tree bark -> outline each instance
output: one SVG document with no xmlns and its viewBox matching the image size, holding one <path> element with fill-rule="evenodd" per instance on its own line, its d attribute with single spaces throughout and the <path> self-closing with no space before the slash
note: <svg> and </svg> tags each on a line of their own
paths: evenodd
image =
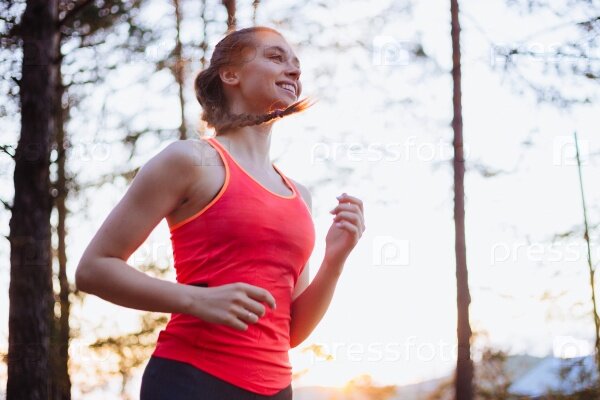
<svg viewBox="0 0 600 400">
<path fill-rule="evenodd" d="M 587 211 L 584 193 L 583 179 L 582 175 L 580 155 L 579 150 L 577 134 L 574 131 L 574 139 L 576 147 L 576 157 L 577 161 L 580 187 L 584 224 L 584 240 L 586 241 L 587 249 L 587 259 L 589 271 L 589 277 L 591 292 L 591 297 L 593 316 L 595 327 L 595 355 L 596 367 L 598 371 L 598 380 L 600 380 L 600 320 L 595 293 L 595 268 L 593 264 L 592 258 Z"/>
<path fill-rule="evenodd" d="M 55 58 L 59 41 L 56 0 L 27 0 L 19 31 L 23 42 L 22 76 L 20 85 L 21 131 L 15 155 L 14 186 L 15 190 L 9 237 L 11 249 L 11 266 L 9 292 L 9 331 L 7 399 L 47 400 L 49 396 L 50 378 L 50 339 L 53 310 L 50 215 L 52 203 L 49 178 L 50 139 L 54 128 L 53 100 L 57 71 Z"/>
<path fill-rule="evenodd" d="M 185 101 L 184 94 L 185 72 L 185 61 L 182 56 L 182 49 L 183 47 L 180 36 L 181 30 L 181 19 L 182 21 L 181 13 L 180 0 L 172 0 L 175 8 L 176 36 L 176 42 L 174 52 L 174 59 L 173 73 L 178 86 L 178 91 L 180 110 L 180 116 L 181 122 L 179 128 L 179 140 L 187 140 L 187 132 L 185 116 Z"/>
<path fill-rule="evenodd" d="M 471 400 L 473 396 L 473 364 L 471 359 L 470 350 L 471 329 L 469 319 L 469 305 L 471 300 L 469 290 L 466 254 L 464 192 L 464 179 L 465 167 L 463 143 L 463 132 L 461 94 L 461 64 L 459 11 L 458 0 L 451 0 L 451 28 L 453 65 L 452 69 L 453 87 L 453 117 L 452 124 L 454 135 L 453 145 L 454 149 L 454 209 L 455 231 L 456 274 L 457 284 L 457 338 L 458 342 L 457 361 L 457 366 L 455 374 L 455 400 Z"/>
<path fill-rule="evenodd" d="M 253 25 L 257 25 L 257 12 L 260 2 L 260 0 L 253 0 L 252 6 L 253 10 L 252 18 L 253 24 Z"/>
<path fill-rule="evenodd" d="M 227 33 L 231 32 L 236 30 L 236 0 L 222 0 L 222 2 L 225 7 L 227 11 L 228 18 L 227 19 Z"/>
<path fill-rule="evenodd" d="M 67 119 L 68 105 L 63 107 L 63 97 L 65 93 L 65 88 L 62 81 L 61 62 L 56 65 L 58 70 L 55 92 L 55 126 L 54 145 L 57 151 L 56 165 L 57 169 L 57 178 L 53 185 L 55 193 L 55 199 L 54 203 L 58 217 L 56 229 L 57 243 L 56 255 L 58 260 L 58 269 L 59 293 L 57 301 L 60 308 L 60 316 L 54 318 L 52 341 L 52 400 L 70 400 L 71 383 L 68 371 L 68 353 L 70 333 L 69 317 L 70 313 L 70 306 L 69 295 L 71 291 L 66 271 L 67 266 L 66 243 L 67 232 L 66 227 L 67 210 L 66 201 L 68 195 L 66 163 L 66 139 L 64 127 Z M 62 53 L 57 55 L 58 60 L 62 60 Z"/>
</svg>

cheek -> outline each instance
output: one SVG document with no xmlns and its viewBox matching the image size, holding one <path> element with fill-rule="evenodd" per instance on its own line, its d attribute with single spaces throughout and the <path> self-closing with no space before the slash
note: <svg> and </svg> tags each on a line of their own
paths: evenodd
<svg viewBox="0 0 600 400">
<path fill-rule="evenodd" d="M 257 65 L 256 67 L 252 68 L 244 78 L 245 94 L 251 96 L 273 96 L 276 92 L 276 88 L 275 84 L 277 73 L 269 65 Z"/>
<path fill-rule="evenodd" d="M 265 90 L 267 89 L 263 79 L 260 75 L 249 74 L 242 79 L 240 86 L 240 94 L 248 101 L 256 101 L 261 98 L 265 97 Z"/>
</svg>

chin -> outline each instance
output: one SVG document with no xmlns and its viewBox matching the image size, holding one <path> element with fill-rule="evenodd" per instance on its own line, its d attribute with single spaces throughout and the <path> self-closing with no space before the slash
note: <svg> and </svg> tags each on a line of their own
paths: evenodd
<svg viewBox="0 0 600 400">
<path fill-rule="evenodd" d="M 288 96 L 284 98 L 279 98 L 273 101 L 271 108 L 271 110 L 280 109 L 285 109 L 297 101 L 296 97 L 294 99 L 290 96 Z"/>
</svg>

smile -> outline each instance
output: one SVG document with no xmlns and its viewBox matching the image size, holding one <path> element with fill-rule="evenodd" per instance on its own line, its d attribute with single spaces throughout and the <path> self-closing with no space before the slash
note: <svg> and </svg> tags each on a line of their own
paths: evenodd
<svg viewBox="0 0 600 400">
<path fill-rule="evenodd" d="M 293 85 L 285 83 L 277 83 L 277 87 L 278 86 L 294 95 L 294 96 L 296 95 L 295 91 L 295 87 Z"/>
</svg>

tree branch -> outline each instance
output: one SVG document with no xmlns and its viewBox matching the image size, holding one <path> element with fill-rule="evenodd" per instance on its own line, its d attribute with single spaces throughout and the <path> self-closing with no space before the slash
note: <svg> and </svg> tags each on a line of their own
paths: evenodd
<svg viewBox="0 0 600 400">
<path fill-rule="evenodd" d="M 14 146 L 8 145 L 0 145 L 0 152 L 4 153 L 8 155 L 13 159 L 14 159 L 15 155 L 12 153 L 10 153 L 9 149 L 13 149 L 14 151 Z"/>
<path fill-rule="evenodd" d="M 83 1 L 72 8 L 62 19 L 58 21 L 58 25 L 57 25 L 59 28 L 75 16 L 84 8 L 91 4 L 94 0 L 81 0 Z"/>
<path fill-rule="evenodd" d="M 1 199 L 0 200 L 0 201 L 3 205 L 6 210 L 11 211 L 12 211 L 12 206 L 7 202 Z"/>
</svg>

